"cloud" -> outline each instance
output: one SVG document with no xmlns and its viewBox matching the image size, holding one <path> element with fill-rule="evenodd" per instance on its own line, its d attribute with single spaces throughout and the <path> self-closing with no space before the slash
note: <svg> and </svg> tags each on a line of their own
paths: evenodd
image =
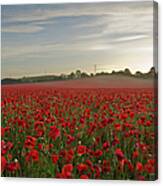
<svg viewBox="0 0 163 186">
<path fill-rule="evenodd" d="M 35 6 L 33 5 L 14 5 L 16 9 L 17 8 L 20 7 L 22 10 L 15 12 L 15 14 L 11 16 L 10 15 L 10 14 L 6 17 L 8 22 L 14 21 L 21 22 L 27 22 L 43 20 L 47 20 L 51 18 L 61 17 L 72 16 L 88 16 L 117 15 L 132 15 L 137 15 L 149 13 L 151 10 L 150 11 L 151 2 L 147 1 L 147 2 L 144 1 L 142 6 L 142 3 L 133 2 L 129 3 L 130 2 L 123 3 L 119 2 L 99 3 L 87 3 L 59 5 L 56 4 Z M 9 7 L 11 6 L 8 6 L 4 5 L 3 7 L 2 5 L 2 11 Z M 4 11 L 2 15 L 2 16 L 5 15 L 5 11 Z M 144 7 L 146 10 L 146 12 L 144 12 Z"/>
<path fill-rule="evenodd" d="M 16 11 L 10 11 L 10 6 L 2 6 L 2 22 L 8 23 L 4 27 L 7 27 L 2 31 L 7 32 L 12 31 L 16 32 L 21 27 L 22 32 L 27 33 L 35 32 L 36 30 L 40 31 L 41 28 L 37 28 L 37 24 L 49 24 L 50 21 L 54 22 L 54 19 L 62 17 L 73 17 L 88 16 L 99 17 L 93 22 L 89 22 L 82 24 L 77 24 L 76 27 L 81 28 L 97 27 L 106 24 L 109 28 L 111 27 L 116 29 L 116 25 L 114 23 L 118 22 L 121 26 L 121 20 L 122 24 L 129 22 L 135 18 L 136 23 L 137 22 L 137 18 L 141 16 L 141 21 L 144 22 L 146 21 L 146 14 L 148 16 L 152 11 L 150 7 L 152 3 L 148 2 L 144 2 L 143 9 L 142 4 L 138 3 L 127 3 L 129 4 L 123 3 L 113 3 L 98 3 L 76 4 L 71 4 L 63 5 L 65 4 L 59 6 L 54 4 L 54 5 L 45 6 L 45 5 L 40 6 L 26 5 L 15 5 L 11 7 L 19 9 Z M 27 23 L 27 25 L 33 27 L 28 31 L 30 32 L 26 31 L 27 26 L 19 26 L 20 23 Z M 10 28 L 10 24 L 14 24 L 14 28 Z M 2 26 L 3 27 L 3 23 Z"/>
<path fill-rule="evenodd" d="M 28 26 L 30 25 L 15 25 L 13 26 L 7 26 L 9 27 L 2 28 L 2 32 L 15 33 L 35 33 L 40 31 L 43 30 L 43 27 L 34 25 Z"/>
<path fill-rule="evenodd" d="M 81 40 L 88 40 L 101 38 L 109 40 L 111 42 L 127 42 L 133 40 L 138 40 L 148 38 L 153 36 L 152 29 L 153 31 L 153 27 L 152 7 L 151 10 L 147 12 L 145 8 L 144 13 L 140 13 L 139 8 L 136 12 L 141 14 L 133 14 L 131 11 L 127 12 L 119 14 L 119 13 L 114 15 L 108 16 L 102 16 L 98 18 L 90 23 L 88 22 L 83 24 L 79 24 L 78 27 L 82 30 L 89 30 L 89 32 L 85 31 L 85 33 L 80 35 L 78 38 Z"/>
<path fill-rule="evenodd" d="M 54 55 L 54 52 L 58 52 L 60 51 L 64 53 L 65 52 L 79 52 L 83 51 L 85 52 L 92 51 L 107 50 L 112 48 L 111 45 L 105 44 L 102 41 L 98 40 L 94 40 L 96 41 L 86 42 L 82 42 L 64 43 L 43 43 L 39 45 L 38 44 L 28 45 L 23 45 L 11 47 L 2 47 L 2 59 L 4 60 L 16 58 L 17 60 L 19 57 L 28 58 L 29 56 L 36 57 L 44 56 L 46 57 L 49 55 Z"/>
<path fill-rule="evenodd" d="M 102 44 L 100 45 L 101 44 L 90 47 L 90 50 L 99 51 L 101 51 L 113 49 L 113 46 L 108 44 Z"/>
<path fill-rule="evenodd" d="M 126 37 L 128 36 L 124 37 L 122 37 L 115 39 L 115 42 L 124 42 L 131 41 L 138 40 L 150 37 L 146 35 L 133 35 L 131 36 Z"/>
</svg>

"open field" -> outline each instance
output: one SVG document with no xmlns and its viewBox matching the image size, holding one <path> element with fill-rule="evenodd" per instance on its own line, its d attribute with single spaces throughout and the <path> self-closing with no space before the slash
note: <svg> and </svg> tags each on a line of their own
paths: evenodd
<svg viewBox="0 0 163 186">
<path fill-rule="evenodd" d="M 155 130 L 157 126 L 155 119 L 155 115 L 157 112 L 157 98 L 154 93 L 153 88 L 153 82 L 150 80 L 131 79 L 111 77 L 106 78 L 105 76 L 80 80 L 73 80 L 47 83 L 8 85 L 2 86 L 2 111 L 1 115 L 2 125 L 1 131 L 2 135 L 1 148 L 2 146 L 2 176 L 33 177 L 67 178 L 100 179 L 125 179 L 148 180 L 153 180 L 157 178 L 156 170 L 157 168 L 156 137 Z"/>
<path fill-rule="evenodd" d="M 62 88 L 151 88 L 154 86 L 154 82 L 153 79 L 142 79 L 131 77 L 120 76 L 114 75 L 109 76 L 103 76 L 88 78 L 83 79 L 71 80 L 59 82 L 53 82 L 49 84 L 53 84 L 55 87 Z"/>
<path fill-rule="evenodd" d="M 106 76 L 101 76 L 86 78 L 71 80 L 54 81 L 50 82 L 35 83 L 32 85 L 36 86 L 40 86 L 40 84 L 43 86 L 48 86 L 58 88 L 153 88 L 155 83 L 153 79 L 154 78 L 146 79 L 138 78 L 121 75 L 108 75 Z M 26 87 L 31 86 L 29 83 L 26 86 Z M 16 85 L 19 86 L 23 86 L 23 84 L 19 84 L 21 85 Z"/>
</svg>

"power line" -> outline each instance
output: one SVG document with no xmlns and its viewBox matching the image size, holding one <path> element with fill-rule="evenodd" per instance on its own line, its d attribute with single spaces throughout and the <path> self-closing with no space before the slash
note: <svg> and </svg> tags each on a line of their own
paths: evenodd
<svg viewBox="0 0 163 186">
<path fill-rule="evenodd" d="M 94 71 L 96 75 L 97 66 L 96 63 L 94 66 Z"/>
</svg>

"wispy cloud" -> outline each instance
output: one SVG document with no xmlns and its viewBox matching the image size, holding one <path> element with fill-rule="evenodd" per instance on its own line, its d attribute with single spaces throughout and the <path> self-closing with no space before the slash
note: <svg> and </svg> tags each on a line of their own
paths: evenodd
<svg viewBox="0 0 163 186">
<path fill-rule="evenodd" d="M 137 21 L 137 17 L 141 16 L 141 21 L 146 22 L 149 17 L 150 12 L 151 14 L 150 2 L 144 2 L 142 9 L 139 3 L 133 3 L 126 4 L 128 3 L 113 3 L 81 4 L 73 4 L 65 6 L 52 5 L 48 6 L 40 6 L 33 8 L 33 5 L 26 5 L 27 9 L 24 8 L 25 5 L 19 5 L 20 9 L 17 11 L 11 12 L 5 11 L 5 6 L 2 6 L 2 22 L 8 23 L 8 25 L 4 25 L 7 27 L 10 26 L 10 23 L 15 23 L 13 30 L 20 27 L 26 31 L 26 26 L 24 25 L 19 26 L 20 23 L 26 23 L 30 26 L 35 28 L 37 24 L 48 24 L 50 20 L 62 17 L 71 17 L 88 16 L 92 16 L 97 17 L 96 21 L 79 24 L 75 26 L 79 28 L 84 28 L 95 27 L 105 25 L 106 27 L 113 28 L 119 27 L 123 24 L 129 23 L 135 18 L 136 23 Z M 7 28 L 1 31 L 10 31 Z M 15 9 L 19 7 L 15 5 Z M 147 11 L 144 12 L 145 7 Z M 36 29 L 32 28 L 35 32 Z M 105 33 L 105 30 L 102 32 Z M 14 5 L 12 8 L 14 9 Z M 24 33 L 28 33 L 26 32 L 24 31 Z M 115 23 L 118 22 L 118 24 Z"/>
<path fill-rule="evenodd" d="M 137 40 L 144 39 L 150 37 L 147 35 L 134 35 L 132 36 L 127 36 L 129 37 L 125 36 L 127 37 L 122 37 L 115 39 L 115 42 L 124 42 Z"/>
<path fill-rule="evenodd" d="M 43 27 L 38 26 L 34 25 L 31 26 L 27 25 L 15 25 L 17 26 L 13 25 L 15 26 L 9 26 L 5 28 L 2 28 L 2 32 L 18 33 L 35 33 L 40 31 L 43 30 Z"/>
<path fill-rule="evenodd" d="M 37 5 L 39 6 L 34 5 L 11 5 L 11 6 L 19 11 L 13 12 L 11 16 L 9 15 L 7 16 L 8 22 L 12 21 L 27 22 L 32 21 L 47 20 L 51 18 L 59 17 L 76 16 L 86 16 L 93 15 L 91 16 L 114 15 L 127 15 L 125 16 L 132 15 L 144 15 L 150 12 L 151 10 L 150 6 L 151 2 L 149 1 L 145 2 L 144 0 L 142 7 L 141 3 L 133 2 L 122 2 L 96 3 L 85 3 L 77 4 L 47 5 Z M 146 11 L 144 13 L 144 9 L 145 7 Z M 4 8 L 7 5 L 3 5 Z M 18 10 L 18 6 L 21 8 Z"/>
</svg>

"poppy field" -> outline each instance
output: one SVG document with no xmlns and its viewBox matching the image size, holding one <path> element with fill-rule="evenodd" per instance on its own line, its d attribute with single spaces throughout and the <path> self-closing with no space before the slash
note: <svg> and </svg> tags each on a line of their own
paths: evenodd
<svg viewBox="0 0 163 186">
<path fill-rule="evenodd" d="M 28 177 L 51 178 L 94 179 L 108 179 L 155 180 L 157 177 L 157 160 L 156 145 L 157 137 L 155 131 L 157 124 L 155 116 L 157 112 L 157 100 L 152 88 L 141 89 L 137 88 L 127 89 L 90 88 L 86 89 L 74 88 L 56 88 L 50 85 L 32 84 L 26 85 L 8 85 L 2 86 L 1 111 L 1 175 L 5 177 Z"/>
</svg>

